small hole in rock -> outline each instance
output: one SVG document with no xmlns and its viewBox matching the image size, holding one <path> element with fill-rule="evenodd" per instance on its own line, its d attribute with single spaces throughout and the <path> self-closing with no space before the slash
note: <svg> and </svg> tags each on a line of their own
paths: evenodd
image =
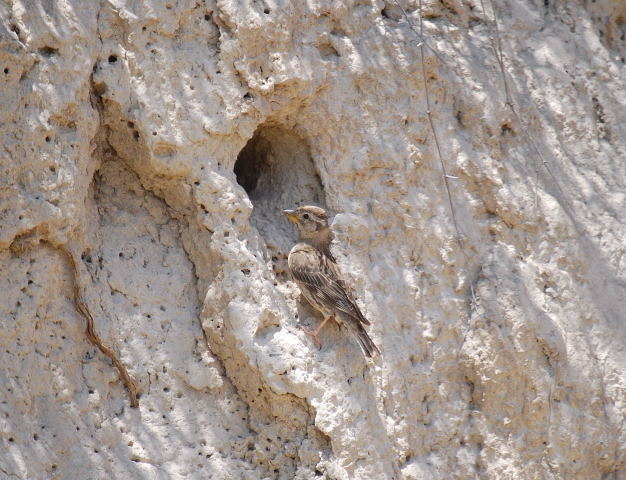
<svg viewBox="0 0 626 480">
<path fill-rule="evenodd" d="M 403 16 L 403 12 L 399 6 L 386 4 L 385 7 L 381 11 L 381 15 L 382 17 L 396 22 L 401 20 Z"/>
<path fill-rule="evenodd" d="M 321 42 L 317 47 L 322 57 L 326 59 L 330 59 L 334 57 L 340 57 L 340 55 L 336 48 L 329 42 Z"/>
<path fill-rule="evenodd" d="M 50 57 L 58 54 L 58 50 L 59 49 L 48 46 L 47 46 L 40 48 L 39 51 L 43 56 Z"/>
<path fill-rule="evenodd" d="M 271 10 L 269 8 L 265 8 L 264 10 L 264 14 L 270 14 Z"/>
<path fill-rule="evenodd" d="M 8 74 L 10 70 L 8 69 L 10 68 L 4 68 L 4 74 Z"/>
<path fill-rule="evenodd" d="M 117 60 L 117 56 L 115 55 L 110 55 L 108 58 L 108 62 L 111 63 L 115 63 Z"/>
</svg>

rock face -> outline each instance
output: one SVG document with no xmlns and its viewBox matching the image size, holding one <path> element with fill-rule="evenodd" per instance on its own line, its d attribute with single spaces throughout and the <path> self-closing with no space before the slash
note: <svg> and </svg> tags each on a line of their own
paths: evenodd
<svg viewBox="0 0 626 480">
<path fill-rule="evenodd" d="M 195 478 L 234 479 L 626 479 L 626 73 L 626 4 L 621 0 L 585 2 L 440 0 L 360 1 L 38 1 L 24 0 L 0 5 L 0 170 L 0 347 L 0 477 L 24 479 Z M 319 351 L 298 327 L 320 322 L 286 274 L 286 255 L 296 236 L 280 210 L 307 203 L 325 206 L 334 216 L 334 254 L 372 325 L 369 331 L 383 355 L 369 362 L 356 343 L 335 326 L 324 327 Z M 140 394 L 140 408 L 132 408 L 118 371 L 88 339 L 72 293 L 76 282 L 101 338 L 127 368 Z M 78 260 L 75 275 L 66 253 Z"/>
</svg>

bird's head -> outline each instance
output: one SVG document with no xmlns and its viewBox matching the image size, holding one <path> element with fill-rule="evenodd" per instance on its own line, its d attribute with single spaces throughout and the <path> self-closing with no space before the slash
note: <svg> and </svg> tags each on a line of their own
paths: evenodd
<svg viewBox="0 0 626 480">
<path fill-rule="evenodd" d="M 295 210 L 284 210 L 283 213 L 296 225 L 301 239 L 314 238 L 323 235 L 327 235 L 329 231 L 328 216 L 325 210 L 319 207 L 313 206 L 304 206 L 296 208 Z"/>
</svg>

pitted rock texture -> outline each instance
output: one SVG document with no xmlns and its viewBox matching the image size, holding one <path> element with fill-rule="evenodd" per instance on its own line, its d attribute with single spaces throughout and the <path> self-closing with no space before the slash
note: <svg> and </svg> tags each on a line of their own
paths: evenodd
<svg viewBox="0 0 626 480">
<path fill-rule="evenodd" d="M 401 0 L 397 1 L 39 1 L 4 2 L 0 7 L 0 316 L 1 322 L 0 477 L 21 479 L 122 478 L 307 479 L 626 479 L 626 313 L 626 101 L 626 9 L 620 0 L 582 2 Z M 368 330 L 383 355 L 369 362 L 346 332 L 333 325 L 324 328 L 319 351 L 299 327 L 320 322 L 286 273 L 286 256 L 296 234 L 280 211 L 309 202 L 326 207 L 333 216 L 333 253 L 372 325 Z M 86 338 L 84 321 L 73 300 L 74 276 L 64 251 L 79 259 L 81 290 L 100 336 L 129 370 L 140 393 L 140 408 L 132 409 L 117 370 Z"/>
</svg>

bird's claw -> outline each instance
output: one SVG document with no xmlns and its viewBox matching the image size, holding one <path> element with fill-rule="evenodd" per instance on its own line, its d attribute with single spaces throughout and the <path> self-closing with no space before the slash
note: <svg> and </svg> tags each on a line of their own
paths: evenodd
<svg viewBox="0 0 626 480">
<path fill-rule="evenodd" d="M 300 327 L 305 333 L 313 338 L 314 343 L 318 349 L 321 349 L 321 345 L 317 337 L 320 331 L 326 323 L 330 320 L 335 320 L 335 315 L 330 316 L 325 318 L 322 323 L 318 326 L 316 330 L 311 330 L 301 325 Z"/>
<path fill-rule="evenodd" d="M 317 336 L 318 335 L 318 331 L 312 330 L 300 325 L 299 327 L 303 332 L 311 337 L 312 337 L 314 345 L 319 349 L 317 350 L 321 349 L 321 344 Z"/>
</svg>

